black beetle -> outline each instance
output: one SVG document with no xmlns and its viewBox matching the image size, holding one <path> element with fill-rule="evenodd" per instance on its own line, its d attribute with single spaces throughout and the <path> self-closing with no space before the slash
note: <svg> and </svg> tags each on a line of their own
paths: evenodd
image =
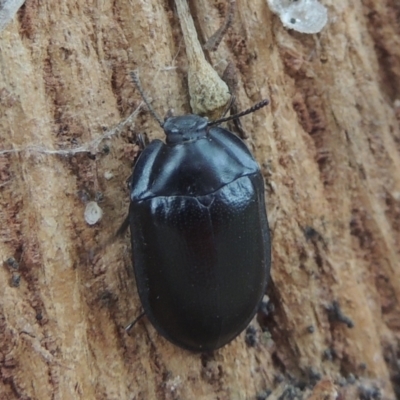
<svg viewBox="0 0 400 400">
<path fill-rule="evenodd" d="M 158 332 L 174 344 L 191 351 L 210 351 L 224 346 L 244 330 L 254 316 L 263 297 L 270 271 L 270 238 L 264 198 L 264 183 L 258 164 L 242 140 L 226 129 L 211 126 L 226 120 L 239 117 L 267 105 L 265 101 L 238 115 L 212 122 L 197 115 L 189 115 L 167 118 L 163 124 L 145 98 L 136 75 L 131 75 L 152 113 L 166 132 L 166 143 L 155 139 L 142 151 L 135 165 L 130 184 L 130 202 L 129 215 L 134 269 L 139 296 L 145 313 Z"/>
</svg>

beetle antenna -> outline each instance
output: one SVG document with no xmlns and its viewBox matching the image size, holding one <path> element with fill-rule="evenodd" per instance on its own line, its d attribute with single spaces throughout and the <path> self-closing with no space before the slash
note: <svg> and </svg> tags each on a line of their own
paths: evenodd
<svg viewBox="0 0 400 400">
<path fill-rule="evenodd" d="M 130 74 L 133 81 L 143 100 L 146 104 L 150 112 L 154 119 L 158 122 L 162 128 L 164 124 L 160 117 L 157 114 L 151 105 L 148 99 L 143 90 L 138 76 L 136 72 L 131 72 Z"/>
<path fill-rule="evenodd" d="M 208 122 L 208 126 L 216 125 L 225 122 L 235 119 L 237 119 L 241 117 L 254 112 L 268 105 L 269 103 L 269 99 L 265 99 L 250 108 L 244 111 L 237 114 L 233 115 L 213 121 Z"/>
</svg>

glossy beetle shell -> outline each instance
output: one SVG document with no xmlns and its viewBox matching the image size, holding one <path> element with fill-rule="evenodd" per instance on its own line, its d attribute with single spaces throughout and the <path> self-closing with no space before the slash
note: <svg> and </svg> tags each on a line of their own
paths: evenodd
<svg viewBox="0 0 400 400">
<path fill-rule="evenodd" d="M 194 351 L 207 351 L 216 349 L 228 343 L 244 330 L 254 316 L 264 294 L 270 268 L 270 240 L 264 198 L 264 185 L 258 164 L 244 143 L 232 133 L 219 127 L 207 127 L 208 120 L 195 115 L 169 118 L 163 126 L 167 136 L 166 144 L 158 140 L 153 141 L 144 149 L 137 162 L 131 179 L 131 201 L 129 214 L 134 268 L 139 295 L 146 315 L 159 333 L 176 345 Z"/>
</svg>

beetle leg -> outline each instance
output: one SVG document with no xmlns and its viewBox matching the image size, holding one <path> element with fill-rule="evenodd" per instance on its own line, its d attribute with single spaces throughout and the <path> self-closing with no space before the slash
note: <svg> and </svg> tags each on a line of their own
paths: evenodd
<svg viewBox="0 0 400 400">
<path fill-rule="evenodd" d="M 128 214 L 116 232 L 100 245 L 90 251 L 90 258 L 93 258 L 94 254 L 96 254 L 100 249 L 105 247 L 113 243 L 113 242 L 124 234 L 129 226 L 129 214 Z M 137 141 L 139 148 L 138 154 L 135 156 L 134 165 L 142 152 L 149 142 L 147 136 L 144 134 L 137 134 Z M 127 184 L 130 190 L 131 175 L 127 180 Z"/>
<path fill-rule="evenodd" d="M 113 240 L 118 237 L 119 237 L 126 232 L 126 231 L 129 226 L 129 214 L 128 214 L 116 232 L 112 238 Z"/>
<path fill-rule="evenodd" d="M 116 233 L 111 236 L 106 240 L 89 251 L 89 260 L 93 260 L 96 254 L 102 249 L 106 247 L 115 242 L 116 238 L 117 239 L 124 234 L 129 226 L 129 215 L 127 215 L 127 216 L 122 223 L 116 232 Z"/>
<path fill-rule="evenodd" d="M 136 157 L 135 161 L 136 161 L 141 153 L 144 149 L 149 143 L 149 142 L 148 138 L 146 134 L 139 133 L 137 136 L 137 143 L 139 147 L 139 151 Z"/>
<path fill-rule="evenodd" d="M 139 133 L 137 136 L 137 143 L 139 147 L 139 150 L 135 158 L 134 163 L 134 167 L 140 155 L 147 145 L 148 145 L 149 141 L 146 134 Z M 111 243 L 117 238 L 124 234 L 127 229 L 129 225 L 129 213 L 116 232 L 107 242 L 107 244 Z M 130 191 L 130 183 L 132 176 L 131 174 L 126 182 Z"/>
<path fill-rule="evenodd" d="M 135 155 L 133 163 L 133 168 L 134 168 L 139 157 L 142 152 L 149 143 L 149 141 L 147 135 L 143 133 L 144 134 L 140 133 L 136 135 L 136 144 L 139 148 L 139 149 Z M 126 179 L 125 183 L 130 192 L 130 184 L 132 176 L 132 174 Z"/>
<path fill-rule="evenodd" d="M 166 114 L 164 118 L 164 122 L 169 118 L 173 117 L 174 115 L 173 109 L 169 109 Z"/>
<path fill-rule="evenodd" d="M 128 332 L 132 329 L 135 324 L 144 316 L 145 316 L 145 312 L 142 312 L 139 316 L 125 327 L 125 331 Z"/>
</svg>

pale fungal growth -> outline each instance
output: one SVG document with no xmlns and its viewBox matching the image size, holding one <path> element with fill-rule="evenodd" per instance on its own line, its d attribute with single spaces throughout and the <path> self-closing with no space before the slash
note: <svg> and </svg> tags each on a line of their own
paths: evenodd
<svg viewBox="0 0 400 400">
<path fill-rule="evenodd" d="M 189 65 L 188 76 L 188 83 L 190 98 L 190 105 L 194 114 L 206 115 L 210 117 L 214 116 L 219 117 L 222 111 L 231 99 L 228 87 L 224 81 L 219 76 L 212 66 L 206 60 L 202 48 L 198 39 L 193 20 L 189 10 L 187 0 L 176 0 L 176 6 L 184 38 Z"/>
<path fill-rule="evenodd" d="M 93 225 L 100 221 L 104 212 L 102 210 L 95 201 L 89 201 L 86 205 L 85 211 L 84 214 L 85 221 L 86 221 L 88 225 Z"/>
<path fill-rule="evenodd" d="M 104 174 L 104 178 L 107 180 L 111 180 L 114 176 L 114 174 L 110 171 L 105 171 Z"/>
<path fill-rule="evenodd" d="M 320 32 L 327 23 L 327 9 L 316 0 L 267 0 L 269 7 L 274 13 L 278 14 L 283 24 L 287 28 L 292 29 L 302 33 L 313 34 Z"/>
<path fill-rule="evenodd" d="M 13 19 L 20 7 L 24 4 L 25 0 L 0 0 L 0 32 L 4 29 L 9 22 Z"/>
</svg>

